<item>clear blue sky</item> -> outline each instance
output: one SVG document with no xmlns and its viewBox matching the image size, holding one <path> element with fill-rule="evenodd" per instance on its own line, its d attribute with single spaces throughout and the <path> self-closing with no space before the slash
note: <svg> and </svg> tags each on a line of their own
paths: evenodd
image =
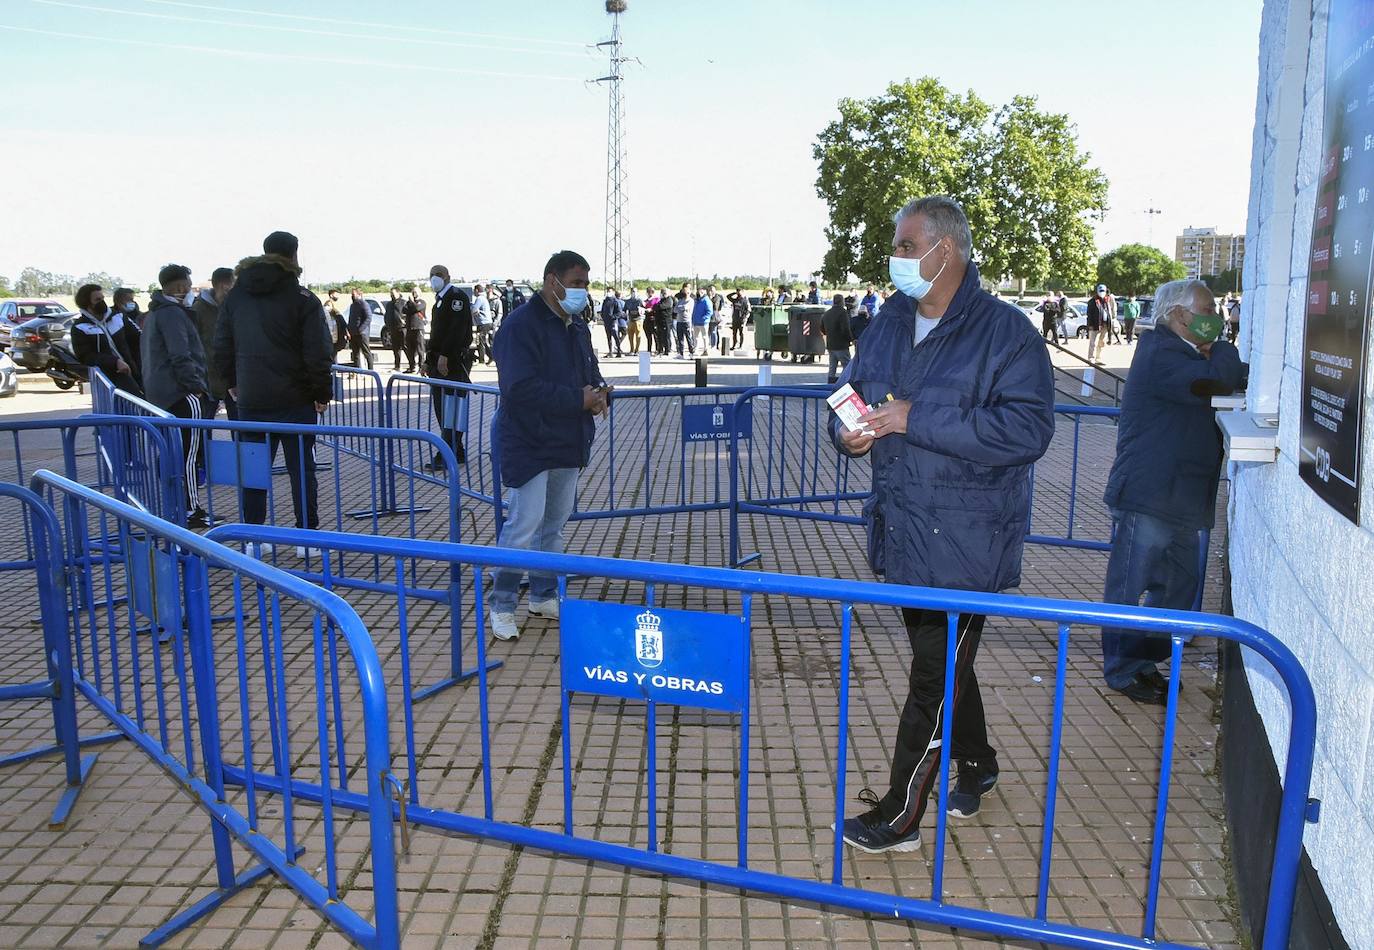
<svg viewBox="0 0 1374 950">
<path fill-rule="evenodd" d="M 101 269 L 143 284 L 169 259 L 189 264 L 197 277 L 255 251 L 264 233 L 279 227 L 297 232 L 309 280 L 416 275 L 440 260 L 464 275 L 535 274 L 551 249 L 580 248 L 600 269 L 603 241 L 606 91 L 582 82 L 604 73 L 604 61 L 586 47 L 610 31 L 600 0 L 512 0 L 501 4 L 420 0 L 6 0 L 0 6 L 0 97 L 6 146 L 0 150 L 0 273 L 13 277 L 24 264 L 75 274 Z M 753 2 L 632 0 L 624 24 L 628 52 L 643 62 L 626 69 L 632 266 L 636 274 L 764 272 L 771 240 L 773 268 L 806 272 L 819 265 L 826 214 L 814 190 L 813 141 L 841 98 L 875 96 L 892 80 L 929 74 L 997 104 L 1023 92 L 1075 119 L 1083 145 L 1111 180 L 1111 212 L 1099 232 L 1099 250 L 1147 237 L 1146 207 L 1155 204 L 1154 241 L 1167 250 L 1183 225 L 1244 229 L 1257 70 L 1259 2 L 1070 2 L 879 0 Z"/>
</svg>

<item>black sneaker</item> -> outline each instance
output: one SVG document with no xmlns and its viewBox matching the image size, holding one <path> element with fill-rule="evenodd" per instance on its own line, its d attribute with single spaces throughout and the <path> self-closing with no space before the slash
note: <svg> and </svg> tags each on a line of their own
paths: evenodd
<svg viewBox="0 0 1374 950">
<path fill-rule="evenodd" d="M 446 463 L 441 459 L 437 457 L 422 466 L 422 471 L 433 474 L 441 474 L 447 472 Z"/>
<path fill-rule="evenodd" d="M 954 787 L 950 792 L 947 799 L 947 815 L 958 818 L 967 818 L 975 816 L 980 808 L 981 797 L 991 791 L 997 783 L 998 773 L 994 771 L 988 772 L 971 763 L 960 762 Z"/>
<path fill-rule="evenodd" d="M 1168 681 L 1156 670 L 1138 673 L 1129 684 L 1116 690 L 1136 702 L 1145 705 L 1167 706 Z"/>
<path fill-rule="evenodd" d="M 197 508 L 188 516 L 187 523 L 188 527 L 194 529 L 209 529 L 225 523 L 225 519 L 217 517 L 210 517 L 204 509 Z"/>
<path fill-rule="evenodd" d="M 870 854 L 877 854 L 890 851 L 899 852 L 913 852 L 919 850 L 922 842 L 918 827 L 902 835 L 895 831 L 881 813 L 876 795 L 870 789 L 863 789 L 858 796 L 860 801 L 873 806 L 870 810 L 856 817 L 845 819 L 843 823 L 843 840 L 850 846 Z"/>
</svg>

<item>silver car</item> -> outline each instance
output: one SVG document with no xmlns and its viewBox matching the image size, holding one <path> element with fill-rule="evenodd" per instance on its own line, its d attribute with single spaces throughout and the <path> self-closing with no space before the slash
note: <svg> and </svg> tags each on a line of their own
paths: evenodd
<svg viewBox="0 0 1374 950">
<path fill-rule="evenodd" d="M 12 397 L 16 395 L 18 390 L 18 371 L 12 359 L 5 353 L 0 353 L 0 397 Z"/>
</svg>

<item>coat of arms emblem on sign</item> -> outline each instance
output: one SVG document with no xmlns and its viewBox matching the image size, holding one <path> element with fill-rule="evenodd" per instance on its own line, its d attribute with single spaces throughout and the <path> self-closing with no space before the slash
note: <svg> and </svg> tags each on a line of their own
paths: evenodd
<svg viewBox="0 0 1374 950">
<path fill-rule="evenodd" d="M 637 623 L 634 636 L 636 658 L 641 665 L 647 668 L 659 667 L 663 659 L 663 644 L 661 628 L 661 618 L 647 609 L 636 617 Z"/>
</svg>

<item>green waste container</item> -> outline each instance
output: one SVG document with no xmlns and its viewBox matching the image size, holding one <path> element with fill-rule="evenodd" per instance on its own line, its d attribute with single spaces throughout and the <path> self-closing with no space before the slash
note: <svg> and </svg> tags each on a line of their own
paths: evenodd
<svg viewBox="0 0 1374 950">
<path fill-rule="evenodd" d="M 771 358 L 773 352 L 788 353 L 789 318 L 786 307 L 774 305 L 752 307 L 751 314 L 754 321 L 754 347 L 767 360 Z"/>
</svg>

